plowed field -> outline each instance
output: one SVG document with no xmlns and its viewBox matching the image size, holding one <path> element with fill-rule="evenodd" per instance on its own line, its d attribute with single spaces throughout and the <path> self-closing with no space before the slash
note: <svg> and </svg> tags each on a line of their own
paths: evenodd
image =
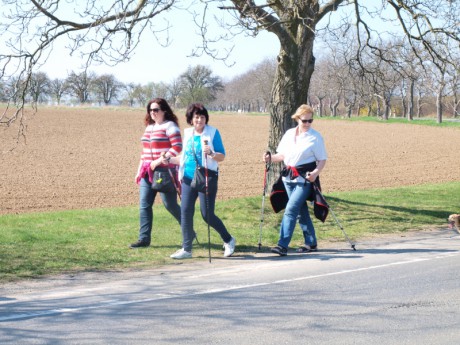
<svg viewBox="0 0 460 345">
<path fill-rule="evenodd" d="M 62 108 L 42 108 L 34 118 L 28 121 L 27 145 L 21 144 L 11 151 L 16 133 L 14 128 L 0 131 L 1 158 L 0 175 L 0 214 L 134 205 L 138 204 L 138 188 L 134 181 L 140 153 L 140 138 L 143 132 L 143 110 Z M 397 124 L 316 120 L 313 125 L 324 136 L 329 156 L 329 160 L 321 177 L 324 192 L 399 186 L 460 180 L 460 162 L 458 158 L 460 145 L 460 130 L 453 128 L 438 128 Z M 218 200 L 262 195 L 264 165 L 261 158 L 267 146 L 269 121 L 268 117 L 237 114 L 231 115 L 211 115 L 210 123 L 221 131 L 228 157 L 220 166 L 221 171 Z M 182 129 L 186 127 L 182 111 L 179 115 Z"/>
</svg>

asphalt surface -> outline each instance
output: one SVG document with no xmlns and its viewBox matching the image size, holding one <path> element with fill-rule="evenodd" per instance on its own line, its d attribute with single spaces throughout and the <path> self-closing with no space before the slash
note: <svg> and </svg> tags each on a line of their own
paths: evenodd
<svg viewBox="0 0 460 345">
<path fill-rule="evenodd" d="M 383 237 L 356 243 L 356 251 L 351 250 L 347 242 L 328 244 L 315 253 L 301 254 L 290 253 L 286 258 L 266 253 L 238 255 L 229 259 L 213 258 L 211 263 L 205 260 L 198 262 L 186 261 L 152 270 L 79 274 L 74 276 L 61 276 L 0 286 L 0 344 L 378 344 L 460 344 L 460 236 L 446 229 Z"/>
</svg>

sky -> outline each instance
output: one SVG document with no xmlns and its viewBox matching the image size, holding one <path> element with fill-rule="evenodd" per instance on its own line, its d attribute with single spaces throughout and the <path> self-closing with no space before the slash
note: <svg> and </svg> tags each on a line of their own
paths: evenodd
<svg viewBox="0 0 460 345">
<path fill-rule="evenodd" d="M 161 82 L 170 83 L 186 71 L 189 66 L 204 65 L 210 68 L 216 76 L 220 76 L 225 81 L 245 73 L 259 63 L 268 58 L 275 58 L 279 51 L 279 40 L 274 34 L 266 31 L 260 31 L 257 37 L 249 37 L 242 34 L 233 38 L 230 42 L 221 42 L 214 47 L 223 50 L 234 45 L 233 50 L 226 64 L 205 55 L 198 57 L 190 57 L 192 50 L 201 44 L 201 37 L 197 34 L 198 28 L 192 21 L 191 15 L 184 11 L 173 10 L 160 17 L 154 17 L 151 22 L 159 28 L 163 28 L 166 19 L 171 26 L 169 33 L 171 43 L 165 47 L 158 43 L 152 33 L 144 32 L 140 42 L 131 56 L 130 61 L 121 63 L 116 66 L 100 65 L 93 65 L 90 69 L 98 75 L 105 74 L 113 74 L 120 81 L 124 83 L 138 83 L 144 85 L 151 82 Z M 65 79 L 72 71 L 77 72 L 81 71 L 82 59 L 78 55 L 70 57 L 69 52 L 65 47 L 67 43 L 62 35 L 54 45 L 47 61 L 39 70 L 46 73 L 52 79 L 58 78 Z M 74 20 L 75 15 L 71 6 L 79 6 L 78 3 L 69 2 L 61 14 L 61 19 Z M 213 7 L 212 16 L 226 13 Z M 213 35 L 217 30 L 215 27 L 210 30 Z M 317 41 L 316 49 L 322 51 Z M 100 0 L 104 3 L 112 0 Z"/>
<path fill-rule="evenodd" d="M 122 63 L 114 67 L 102 65 L 93 66 L 91 70 L 95 71 L 98 75 L 107 73 L 115 75 L 117 79 L 125 83 L 131 82 L 145 84 L 152 82 L 164 82 L 168 83 L 175 79 L 186 70 L 188 66 L 203 65 L 210 67 L 214 74 L 225 80 L 229 80 L 244 73 L 266 58 L 275 58 L 279 50 L 279 40 L 274 34 L 262 31 L 256 38 L 242 35 L 237 36 L 229 43 L 219 43 L 220 49 L 228 48 L 234 45 L 233 51 L 228 60 L 230 67 L 221 61 L 213 60 L 210 56 L 194 57 L 189 56 L 194 48 L 201 43 L 201 39 L 197 34 L 197 27 L 190 21 L 190 17 L 183 13 L 171 12 L 168 16 L 171 25 L 170 34 L 171 44 L 166 47 L 162 47 L 151 34 L 144 34 L 142 39 L 129 62 Z M 47 63 L 39 69 L 46 73 L 51 78 L 66 78 L 71 71 L 78 72 L 81 64 L 81 59 L 77 57 L 70 57 L 68 51 L 64 49 L 65 44 L 62 40 L 55 45 Z"/>
</svg>

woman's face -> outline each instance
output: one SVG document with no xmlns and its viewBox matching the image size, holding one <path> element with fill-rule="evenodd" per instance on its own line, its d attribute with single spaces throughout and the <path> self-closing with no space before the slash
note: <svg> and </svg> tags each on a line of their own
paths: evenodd
<svg viewBox="0 0 460 345">
<path fill-rule="evenodd" d="M 164 120 L 164 111 L 161 110 L 160 105 L 159 105 L 156 103 L 152 103 L 150 106 L 149 111 L 151 118 L 156 122 L 154 123 L 161 124 Z"/>
<path fill-rule="evenodd" d="M 307 114 L 304 114 L 299 117 L 298 122 L 299 127 L 301 131 L 308 131 L 310 128 L 312 124 L 313 120 L 313 114 L 311 113 Z"/>
<path fill-rule="evenodd" d="M 197 114 L 195 112 L 192 118 L 192 125 L 193 125 L 196 132 L 201 133 L 203 130 L 206 124 L 206 117 L 203 115 Z"/>
</svg>

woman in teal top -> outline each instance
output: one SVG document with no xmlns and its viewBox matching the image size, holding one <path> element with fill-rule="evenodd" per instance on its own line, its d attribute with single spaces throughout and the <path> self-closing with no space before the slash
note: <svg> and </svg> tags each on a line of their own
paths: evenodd
<svg viewBox="0 0 460 345">
<path fill-rule="evenodd" d="M 192 258 L 192 244 L 195 234 L 193 226 L 193 220 L 195 209 L 195 202 L 199 197 L 202 218 L 213 228 L 218 232 L 224 243 L 224 257 L 229 257 L 234 253 L 236 241 L 230 234 L 220 218 L 216 216 L 214 212 L 218 183 L 218 163 L 225 159 L 225 151 L 219 131 L 214 127 L 208 125 L 209 115 L 205 107 L 199 103 L 194 103 L 189 106 L 186 112 L 186 122 L 192 126 L 184 131 L 183 148 L 182 154 L 179 158 L 175 157 L 170 160 L 172 163 L 180 165 L 179 176 L 181 183 L 181 225 L 183 240 L 182 248 L 170 256 L 171 258 L 178 259 Z M 191 183 L 198 163 L 201 166 L 207 167 L 210 171 L 215 172 L 217 176 L 208 185 L 208 206 L 206 203 L 206 193 L 197 190 L 191 187 Z"/>
</svg>

